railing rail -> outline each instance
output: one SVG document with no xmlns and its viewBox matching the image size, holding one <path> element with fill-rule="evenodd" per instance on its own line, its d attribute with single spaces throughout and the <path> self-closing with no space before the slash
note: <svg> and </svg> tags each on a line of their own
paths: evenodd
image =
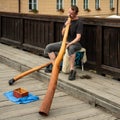
<svg viewBox="0 0 120 120">
<path fill-rule="evenodd" d="M 18 48 L 28 50 L 40 55 L 43 55 L 43 51 L 45 47 L 48 43 L 50 43 L 62 40 L 61 31 L 64 21 L 66 17 L 51 16 L 37 15 L 19 14 L 13 13 L 2 13 L 1 11 L 0 16 L 0 42 L 18 47 Z M 88 60 L 86 64 L 86 67 L 90 69 L 95 69 L 98 73 L 103 74 L 109 74 L 114 76 L 118 78 L 120 78 L 120 19 L 116 19 L 96 18 L 86 18 L 81 17 L 82 22 L 83 20 L 84 28 L 83 38 L 82 42 L 87 51 L 87 56 Z"/>
</svg>

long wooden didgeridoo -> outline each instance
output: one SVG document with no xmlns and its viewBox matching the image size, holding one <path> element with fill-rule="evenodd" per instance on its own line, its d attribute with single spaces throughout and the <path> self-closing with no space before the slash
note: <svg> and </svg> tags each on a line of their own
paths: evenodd
<svg viewBox="0 0 120 120">
<path fill-rule="evenodd" d="M 10 80 L 9 79 L 9 83 L 8 81 L 9 85 L 11 85 L 16 81 L 21 78 L 29 74 L 34 72 L 35 71 L 39 70 L 47 66 L 53 62 L 49 62 L 45 64 L 43 64 L 41 65 L 28 70 L 16 76 Z"/>
<path fill-rule="evenodd" d="M 46 116 L 48 115 L 51 105 L 55 91 L 57 83 L 57 82 L 59 71 L 60 61 L 61 63 L 64 53 L 65 53 L 66 45 L 67 38 L 70 24 L 69 23 L 66 27 L 62 43 L 60 50 L 57 57 L 56 56 L 55 62 L 53 66 L 53 67 L 50 80 L 48 87 L 47 92 L 44 98 L 41 106 L 39 112 L 39 114 Z M 69 19 L 68 17 L 69 22 L 71 21 L 70 17 Z"/>
</svg>

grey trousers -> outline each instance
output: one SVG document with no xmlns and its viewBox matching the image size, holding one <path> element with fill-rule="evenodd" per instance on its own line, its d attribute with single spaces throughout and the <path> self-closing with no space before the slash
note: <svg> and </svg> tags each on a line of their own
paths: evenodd
<svg viewBox="0 0 120 120">
<path fill-rule="evenodd" d="M 51 43 L 47 45 L 44 51 L 44 54 L 47 55 L 49 54 L 47 53 L 55 52 L 53 53 L 58 53 L 61 47 L 62 41 L 59 42 Z M 78 42 L 74 44 L 69 46 L 67 49 L 68 49 L 68 52 L 69 56 L 75 53 L 82 48 L 81 44 Z"/>
</svg>

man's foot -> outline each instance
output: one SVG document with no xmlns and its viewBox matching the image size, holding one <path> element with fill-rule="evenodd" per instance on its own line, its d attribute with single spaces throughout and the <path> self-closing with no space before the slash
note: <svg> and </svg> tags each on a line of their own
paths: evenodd
<svg viewBox="0 0 120 120">
<path fill-rule="evenodd" d="M 47 66 L 45 70 L 46 73 L 51 73 L 52 71 L 52 69 L 53 65 L 51 64 Z"/>
<path fill-rule="evenodd" d="M 75 80 L 76 76 L 76 71 L 75 70 L 71 70 L 69 74 L 69 75 L 68 79 L 72 81 L 73 80 Z"/>
</svg>

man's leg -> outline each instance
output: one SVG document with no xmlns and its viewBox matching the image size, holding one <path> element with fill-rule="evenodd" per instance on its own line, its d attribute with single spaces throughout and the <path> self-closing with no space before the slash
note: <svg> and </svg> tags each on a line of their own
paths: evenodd
<svg viewBox="0 0 120 120">
<path fill-rule="evenodd" d="M 52 63 L 53 64 L 54 64 L 56 56 L 54 52 L 50 52 L 52 53 L 48 53 L 48 55 Z"/>
<path fill-rule="evenodd" d="M 74 67 L 76 66 L 74 66 L 75 64 L 76 51 L 77 51 L 81 48 L 81 44 L 77 43 L 78 44 L 74 44 L 70 46 L 69 45 L 68 52 L 68 53 L 70 57 L 69 58 L 70 67 L 70 71 L 68 79 L 71 80 L 75 80 L 76 75 L 76 71 Z"/>
<path fill-rule="evenodd" d="M 46 73 L 51 73 L 52 72 L 52 68 L 56 57 L 54 52 L 50 52 L 52 53 L 48 53 L 48 55 L 50 59 L 50 62 L 51 60 L 52 64 L 48 65 L 45 70 Z"/>
<path fill-rule="evenodd" d="M 52 64 L 50 64 L 50 65 L 46 67 L 45 72 L 49 72 L 48 73 L 52 72 L 52 65 L 53 63 L 54 65 L 55 58 L 56 60 L 56 56 L 55 52 L 58 52 L 60 48 L 61 44 L 61 42 L 55 42 L 57 43 L 52 43 L 47 45 L 44 52 L 45 55 L 48 55 L 52 63 Z"/>
<path fill-rule="evenodd" d="M 76 74 L 75 67 L 74 69 L 75 61 L 75 53 L 73 54 L 69 57 L 70 69 L 70 71 L 68 79 L 71 80 L 75 80 Z"/>
<path fill-rule="evenodd" d="M 75 62 L 75 54 L 73 54 L 69 57 L 70 63 L 70 71 L 76 69 L 74 68 Z"/>
</svg>

